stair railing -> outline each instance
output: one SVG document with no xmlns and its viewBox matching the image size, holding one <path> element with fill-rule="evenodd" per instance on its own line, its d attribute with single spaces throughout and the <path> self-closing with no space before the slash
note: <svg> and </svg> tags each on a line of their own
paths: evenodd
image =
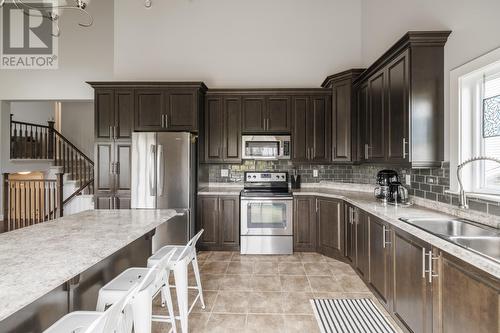
<svg viewBox="0 0 500 333">
<path fill-rule="evenodd" d="M 94 194 L 94 162 L 66 138 L 54 128 L 54 121 L 48 121 L 48 125 L 42 125 L 16 121 L 12 120 L 11 114 L 10 129 L 11 136 L 10 153 L 11 159 L 36 159 L 53 160 L 56 166 L 63 166 L 63 172 L 69 175 L 71 179 L 79 181 L 79 188 L 69 197 L 65 200 L 65 204 L 75 196 L 82 194 Z"/>
<path fill-rule="evenodd" d="M 62 217 L 64 204 L 63 199 L 63 173 L 56 173 L 56 179 L 9 179 L 9 173 L 3 173 L 3 198 L 4 218 L 6 231 L 10 231 Z"/>
</svg>

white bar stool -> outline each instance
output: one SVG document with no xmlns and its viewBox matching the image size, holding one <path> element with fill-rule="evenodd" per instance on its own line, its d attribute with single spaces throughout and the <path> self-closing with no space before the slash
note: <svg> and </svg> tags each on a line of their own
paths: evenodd
<svg viewBox="0 0 500 333">
<path fill-rule="evenodd" d="M 128 333 L 132 332 L 132 323 L 131 312 L 129 308 L 140 287 L 136 285 L 119 300 L 110 307 L 104 312 L 82 311 L 75 311 L 65 316 L 60 319 L 50 327 L 43 332 L 45 333 L 67 333 L 71 332 L 92 333 Z"/>
<path fill-rule="evenodd" d="M 180 319 L 182 332 L 188 333 L 188 316 L 199 298 L 203 309 L 205 308 L 200 276 L 196 253 L 196 244 L 204 231 L 202 228 L 185 246 L 179 246 L 171 245 L 162 247 L 148 259 L 148 267 L 152 267 L 168 253 L 175 249 L 176 252 L 169 267 L 174 273 L 176 291 L 180 316 L 176 316 L 176 319 Z M 191 262 L 196 280 L 196 286 L 188 286 L 188 267 Z M 198 290 L 198 294 L 192 304 L 188 308 L 188 289 L 194 289 Z M 164 303 L 164 296 L 168 300 L 168 295 L 162 294 L 162 303 Z"/>
<path fill-rule="evenodd" d="M 167 253 L 163 258 L 150 268 L 129 268 L 123 272 L 100 289 L 97 304 L 97 311 L 103 311 L 107 306 L 115 303 L 128 292 L 133 285 L 139 282 L 140 287 L 132 303 L 134 330 L 135 333 L 151 333 L 152 321 L 154 319 L 152 313 L 152 303 L 155 296 L 160 292 L 165 297 L 168 311 L 168 316 L 162 316 L 164 322 L 171 322 L 172 326 L 171 331 L 176 332 L 176 325 L 170 291 L 168 286 L 169 272 L 169 268 L 172 258 L 175 253 L 175 249 Z"/>
</svg>

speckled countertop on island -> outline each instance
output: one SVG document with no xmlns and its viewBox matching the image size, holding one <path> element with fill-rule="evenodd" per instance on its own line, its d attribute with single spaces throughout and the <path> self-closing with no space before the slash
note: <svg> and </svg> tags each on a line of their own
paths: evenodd
<svg viewBox="0 0 500 333">
<path fill-rule="evenodd" d="M 407 232 L 437 248 L 442 250 L 500 279 L 500 264 L 466 249 L 463 248 L 402 221 L 398 218 L 413 217 L 411 218 L 421 217 L 456 218 L 456 217 L 445 213 L 420 206 L 414 205 L 408 207 L 387 205 L 381 205 L 374 197 L 372 192 L 341 189 L 335 189 L 324 187 L 306 187 L 299 190 L 293 190 L 293 196 L 320 196 L 341 199 L 381 219 L 402 230 Z"/>
<path fill-rule="evenodd" d="M 174 210 L 91 210 L 6 233 L 0 235 L 0 321 L 8 317 L 59 286 L 74 277 L 141 237 L 173 217 L 182 214 Z"/>
</svg>

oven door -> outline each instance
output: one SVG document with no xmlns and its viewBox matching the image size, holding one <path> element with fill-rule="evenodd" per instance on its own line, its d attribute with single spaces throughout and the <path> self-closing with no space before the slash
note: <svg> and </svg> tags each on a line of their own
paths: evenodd
<svg viewBox="0 0 500 333">
<path fill-rule="evenodd" d="M 292 213 L 293 202 L 293 198 L 274 198 L 270 197 L 262 198 L 241 198 L 241 236 L 252 235 L 293 235 Z"/>
</svg>

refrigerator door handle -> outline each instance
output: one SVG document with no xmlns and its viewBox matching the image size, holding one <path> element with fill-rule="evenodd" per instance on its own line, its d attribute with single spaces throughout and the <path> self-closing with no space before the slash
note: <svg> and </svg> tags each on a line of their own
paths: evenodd
<svg viewBox="0 0 500 333">
<path fill-rule="evenodd" d="M 150 148 L 150 162 L 148 166 L 149 178 L 150 195 L 152 196 L 156 196 L 155 183 L 154 185 L 155 173 L 154 167 L 155 161 L 155 152 L 156 148 L 155 145 L 151 145 Z"/>
<path fill-rule="evenodd" d="M 162 196 L 163 195 L 164 183 L 165 167 L 164 158 L 164 153 L 163 149 L 164 149 L 163 145 L 158 145 L 157 163 L 158 177 L 158 196 Z"/>
</svg>

